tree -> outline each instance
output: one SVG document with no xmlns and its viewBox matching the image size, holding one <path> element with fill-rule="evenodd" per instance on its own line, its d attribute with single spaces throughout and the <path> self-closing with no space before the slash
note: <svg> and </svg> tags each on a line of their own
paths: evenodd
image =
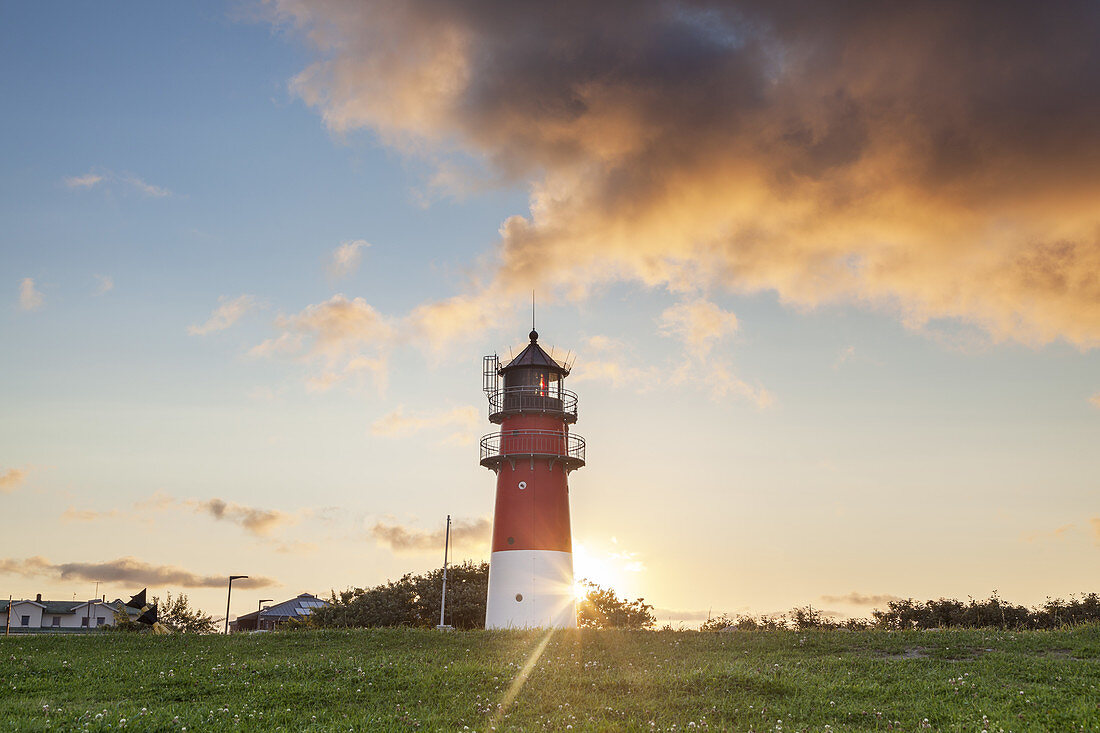
<svg viewBox="0 0 1100 733">
<path fill-rule="evenodd" d="M 174 598 L 169 591 L 162 604 L 156 595 L 151 598 L 151 603 L 158 606 L 158 621 L 176 632 L 203 634 L 214 633 L 217 627 L 212 617 L 204 614 L 200 610 L 191 608 L 187 595 L 180 593 Z"/>
<path fill-rule="evenodd" d="M 645 629 L 654 627 L 656 619 L 652 612 L 653 605 L 644 603 L 644 599 L 640 598 L 630 601 L 619 599 L 614 589 L 602 587 L 589 581 L 581 581 L 586 589 L 585 597 L 577 604 L 578 627 L 589 628 Z"/>
<path fill-rule="evenodd" d="M 367 627 L 390 626 L 434 627 L 438 623 L 442 586 L 442 569 L 437 569 L 418 575 L 410 573 L 397 580 L 369 588 L 355 588 L 332 594 L 327 607 L 316 609 L 308 618 L 307 625 L 313 627 Z M 446 623 L 462 630 L 484 627 L 489 565 L 483 562 L 466 561 L 448 568 L 447 586 Z"/>
<path fill-rule="evenodd" d="M 144 633 L 148 632 L 163 633 L 166 628 L 179 633 L 191 633 L 204 634 L 216 632 L 217 627 L 212 617 L 204 614 L 200 610 L 191 608 L 187 595 L 181 593 L 174 598 L 169 591 L 162 603 L 156 595 L 149 598 L 149 605 L 157 607 L 157 628 L 147 623 L 140 623 L 131 616 L 121 601 L 114 610 L 115 624 L 109 628 L 114 631 Z"/>
</svg>

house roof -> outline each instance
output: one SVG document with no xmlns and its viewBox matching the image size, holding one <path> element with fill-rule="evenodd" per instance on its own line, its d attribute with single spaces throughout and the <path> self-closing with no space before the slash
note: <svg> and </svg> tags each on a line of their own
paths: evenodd
<svg viewBox="0 0 1100 733">
<path fill-rule="evenodd" d="M 254 619 L 261 617 L 270 619 L 275 618 L 299 618 L 309 615 L 314 609 L 327 606 L 328 602 L 320 599 L 308 593 L 303 593 L 295 598 L 270 606 L 255 612 L 238 616 L 236 620 L 247 619 Z"/>
<path fill-rule="evenodd" d="M 533 367 L 544 368 L 558 373 L 564 376 L 569 374 L 569 369 L 558 362 L 541 348 L 537 342 L 538 338 L 538 331 L 532 330 L 529 335 L 531 340 L 529 345 L 517 356 L 499 370 L 501 374 L 518 367 Z"/>
<path fill-rule="evenodd" d="M 37 605 L 42 607 L 42 613 L 57 615 L 76 613 L 81 608 L 90 603 L 96 605 L 114 608 L 121 602 L 117 599 L 113 602 L 106 603 L 97 599 L 89 601 L 53 601 L 47 600 L 39 601 L 27 599 L 25 600 L 13 600 L 10 605 L 15 606 L 23 604 Z M 6 612 L 8 608 L 8 601 L 3 599 L 0 603 L 0 612 Z"/>
</svg>

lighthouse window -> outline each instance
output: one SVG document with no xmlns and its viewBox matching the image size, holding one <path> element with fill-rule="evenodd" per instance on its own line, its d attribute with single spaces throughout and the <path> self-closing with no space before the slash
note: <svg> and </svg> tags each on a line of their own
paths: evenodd
<svg viewBox="0 0 1100 733">
<path fill-rule="evenodd" d="M 560 389 L 560 376 L 545 369 L 531 368 L 527 369 L 517 369 L 505 374 L 505 388 L 517 388 L 524 387 L 531 391 L 538 391 L 545 395 L 551 390 L 556 391 Z"/>
<path fill-rule="evenodd" d="M 522 602 L 523 598 L 522 594 L 518 593 L 517 593 L 515 597 L 516 601 L 518 602 Z"/>
<path fill-rule="evenodd" d="M 510 545 L 514 544 L 515 540 L 514 541 L 514 537 L 508 537 L 507 539 L 507 543 Z"/>
</svg>

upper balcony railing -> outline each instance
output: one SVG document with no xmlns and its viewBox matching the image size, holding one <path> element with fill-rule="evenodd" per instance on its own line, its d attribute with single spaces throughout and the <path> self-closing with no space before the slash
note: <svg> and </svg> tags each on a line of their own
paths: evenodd
<svg viewBox="0 0 1100 733">
<path fill-rule="evenodd" d="M 481 465 L 490 468 L 497 468 L 504 460 L 530 457 L 551 458 L 562 461 L 569 470 L 585 466 L 585 442 L 582 437 L 561 431 L 541 430 L 509 430 L 484 436 L 481 440 Z"/>
<path fill-rule="evenodd" d="M 507 387 L 488 392 L 489 410 L 489 420 L 498 424 L 506 414 L 523 413 L 551 413 L 561 417 L 567 423 L 575 423 L 577 419 L 577 395 L 571 391 L 554 387 L 547 388 L 532 385 L 528 386 Z"/>
</svg>

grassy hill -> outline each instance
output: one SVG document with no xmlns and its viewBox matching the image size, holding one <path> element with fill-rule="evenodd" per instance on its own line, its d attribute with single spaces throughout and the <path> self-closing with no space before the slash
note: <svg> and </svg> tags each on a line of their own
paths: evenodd
<svg viewBox="0 0 1100 733">
<path fill-rule="evenodd" d="M 294 632 L 232 636 L 163 637 L 110 634 L 69 637 L 0 637 L 0 730 L 309 730 L 700 730 L 1042 730 L 1100 730 L 1100 627 L 1046 632 L 947 631 L 925 632 L 556 632 L 439 632 L 420 630 L 373 630 Z"/>
</svg>

